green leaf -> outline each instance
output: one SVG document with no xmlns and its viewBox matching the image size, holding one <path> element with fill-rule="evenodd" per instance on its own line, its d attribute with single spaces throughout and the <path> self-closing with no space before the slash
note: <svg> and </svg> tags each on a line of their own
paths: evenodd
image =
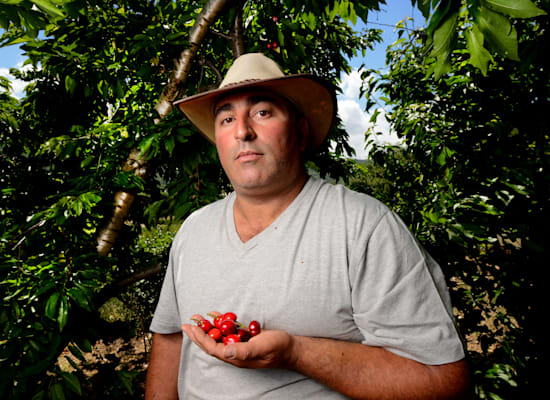
<svg viewBox="0 0 550 400">
<path fill-rule="evenodd" d="M 426 20 L 430 15 L 431 5 L 432 1 L 430 0 L 412 0 L 413 6 L 416 2 L 418 8 Z"/>
<path fill-rule="evenodd" d="M 171 157 L 172 155 L 173 150 L 175 147 L 175 140 L 174 136 L 170 135 L 171 136 L 166 137 L 165 142 L 164 140 L 165 147 Z"/>
<path fill-rule="evenodd" d="M 278 36 L 279 46 L 283 46 L 284 48 L 285 41 L 283 32 L 280 30 L 278 30 L 277 34 Z"/>
<path fill-rule="evenodd" d="M 349 5 L 349 19 L 352 23 L 354 26 L 357 22 L 357 18 L 358 16 L 355 10 L 354 4 L 350 2 Z"/>
<path fill-rule="evenodd" d="M 493 10 L 505 15 L 516 18 L 530 18 L 538 16 L 547 14 L 544 10 L 540 9 L 533 3 L 529 0 L 482 0 L 482 4 L 484 4 Z"/>
<path fill-rule="evenodd" d="M 50 399 L 55 400 L 65 400 L 65 396 L 62 385 L 61 383 L 57 383 L 53 385 L 52 385 L 49 390 L 49 395 Z"/>
<path fill-rule="evenodd" d="M 68 93 L 72 94 L 70 95 L 74 94 L 77 86 L 77 82 L 69 75 L 68 74 L 65 78 L 65 87 Z"/>
<path fill-rule="evenodd" d="M 494 60 L 493 58 L 487 49 L 485 49 L 483 45 L 484 39 L 482 33 L 476 25 L 473 25 L 470 29 L 466 29 L 465 34 L 466 41 L 468 50 L 470 54 L 469 63 L 481 70 L 484 76 L 486 76 L 489 62 Z"/>
<path fill-rule="evenodd" d="M 433 66 L 433 73 L 436 80 L 440 78 L 444 75 L 450 72 L 452 67 L 450 60 L 450 51 L 440 54 L 437 58 Z"/>
<path fill-rule="evenodd" d="M 74 359 L 66 355 L 64 357 L 67 362 L 76 370 L 80 369 L 79 368 L 79 366 L 75 363 Z"/>
<path fill-rule="evenodd" d="M 54 320 L 56 319 L 57 310 L 57 306 L 60 294 L 58 292 L 54 292 L 48 299 L 46 304 L 45 313 L 46 316 L 51 319 Z"/>
<path fill-rule="evenodd" d="M 451 1 L 445 2 L 445 7 L 442 7 L 442 3 L 438 6 L 430 18 L 429 23 L 426 29 L 429 36 L 432 36 L 434 31 L 440 26 L 442 22 L 449 12 L 451 8 Z M 425 15 L 426 19 L 429 16 Z M 428 8 L 429 11 L 429 5 Z"/>
<path fill-rule="evenodd" d="M 81 162 L 80 167 L 83 168 L 87 167 L 95 158 L 94 156 L 90 155 L 89 155 Z"/>
<path fill-rule="evenodd" d="M 349 2 L 347 1 L 341 1 L 339 5 L 338 11 L 339 15 L 342 19 L 348 19 L 349 13 L 348 6 L 349 8 Z"/>
<path fill-rule="evenodd" d="M 92 311 L 92 307 L 90 303 L 89 299 L 87 295 L 82 289 L 78 288 L 71 288 L 68 292 L 69 296 L 81 307 L 88 311 Z"/>
<path fill-rule="evenodd" d="M 303 15 L 303 19 L 306 24 L 311 31 L 315 31 L 317 23 L 316 22 L 316 18 L 314 14 L 310 12 L 310 13 Z M 280 29 L 279 32 L 281 32 Z"/>
<path fill-rule="evenodd" d="M 54 17 L 63 18 L 65 17 L 64 13 L 55 6 L 51 1 L 45 0 L 32 0 L 30 1 L 47 13 L 51 16 Z"/>
<path fill-rule="evenodd" d="M 86 352 L 91 352 L 92 350 L 92 346 L 89 340 L 87 339 L 81 339 L 77 344 L 79 348 Z"/>
<path fill-rule="evenodd" d="M 33 396 L 31 400 L 41 400 L 43 399 L 45 395 L 45 391 L 43 390 L 41 390 Z"/>
<path fill-rule="evenodd" d="M 19 4 L 24 0 L 0 0 L 0 3 L 10 5 L 14 5 Z"/>
<path fill-rule="evenodd" d="M 79 395 L 82 395 L 82 390 L 80 382 L 78 378 L 74 375 L 70 373 L 62 372 L 60 373 L 68 388 Z"/>
<path fill-rule="evenodd" d="M 481 6 L 478 10 L 472 12 L 474 16 L 474 20 L 490 46 L 499 54 L 504 57 L 519 61 L 518 51 L 517 34 L 516 30 L 511 24 L 508 18 L 501 14 Z"/>
<path fill-rule="evenodd" d="M 157 138 L 157 136 L 153 134 L 142 140 L 138 146 L 140 150 L 140 157 L 148 155 L 150 149 L 153 144 Z"/>
<path fill-rule="evenodd" d="M 132 381 L 136 374 L 130 371 L 122 370 L 117 370 L 116 373 L 118 378 L 123 385 L 130 394 L 134 394 L 133 393 Z"/>
<path fill-rule="evenodd" d="M 432 57 L 438 57 L 447 53 L 450 53 L 451 45 L 454 41 L 456 37 L 456 26 L 458 15 L 457 11 L 448 17 L 435 31 L 433 35 L 433 48 L 429 56 Z"/>
<path fill-rule="evenodd" d="M 83 362 L 85 362 L 85 358 L 81 351 L 77 346 L 70 344 L 68 346 L 69 350 L 71 353 L 73 355 L 78 359 Z"/>
<path fill-rule="evenodd" d="M 68 305 L 67 296 L 61 296 L 58 311 L 57 321 L 58 323 L 59 329 L 61 332 L 64 328 L 67 322 L 68 316 Z"/>
</svg>

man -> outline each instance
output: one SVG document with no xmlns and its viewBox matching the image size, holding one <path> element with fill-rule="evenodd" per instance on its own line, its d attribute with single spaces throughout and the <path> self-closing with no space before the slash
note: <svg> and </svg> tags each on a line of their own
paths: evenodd
<svg viewBox="0 0 550 400">
<path fill-rule="evenodd" d="M 235 190 L 229 196 L 194 213 L 184 222 L 173 243 L 167 273 L 151 328 L 154 334 L 146 388 L 146 399 L 225 399 L 462 398 L 467 394 L 469 382 L 462 344 L 455 328 L 445 283 L 439 267 L 412 236 L 401 220 L 377 200 L 307 175 L 302 156 L 320 145 L 333 125 L 336 112 L 335 95 L 324 82 L 310 75 L 285 76 L 273 61 L 260 54 L 248 54 L 236 59 L 219 89 L 190 97 L 177 103 L 189 120 L 215 144 L 223 167 Z M 234 311 L 241 321 L 260 320 L 264 330 L 248 342 L 226 345 L 216 342 L 188 320 L 192 315 L 212 311 Z"/>
</svg>

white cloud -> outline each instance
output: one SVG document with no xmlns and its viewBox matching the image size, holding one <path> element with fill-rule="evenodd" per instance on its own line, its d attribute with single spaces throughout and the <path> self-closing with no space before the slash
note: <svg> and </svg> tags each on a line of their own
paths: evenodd
<svg viewBox="0 0 550 400">
<path fill-rule="evenodd" d="M 3 76 L 7 78 L 11 81 L 11 95 L 19 99 L 23 97 L 24 88 L 27 86 L 28 82 L 23 81 L 15 78 L 14 76 L 9 73 L 9 68 L 0 68 L 0 76 Z M 17 64 L 14 68 L 21 69 L 19 70 L 25 71 L 30 69 L 33 67 L 30 65 L 25 65 L 24 67 L 22 62 Z"/>
<path fill-rule="evenodd" d="M 338 109 L 339 115 L 342 120 L 344 127 L 350 138 L 349 144 L 356 150 L 356 158 L 362 159 L 366 158 L 365 144 L 364 135 L 370 124 L 369 121 L 369 117 L 362 109 L 357 101 L 349 99 L 338 99 Z"/>
<path fill-rule="evenodd" d="M 385 110 L 379 108 L 379 114 L 374 124 L 370 122 L 371 115 L 367 114 L 364 110 L 364 106 L 365 100 L 359 98 L 359 92 L 362 82 L 359 72 L 354 69 L 350 74 L 343 76 L 341 85 L 342 93 L 338 98 L 338 113 L 350 138 L 350 144 L 356 151 L 356 158 L 361 159 L 366 159 L 370 148 L 366 148 L 365 133 L 370 126 L 374 126 L 374 131 L 381 133 L 373 139 L 378 143 L 383 144 L 385 143 L 398 144 L 402 141 L 392 132 L 388 123 L 385 118 Z"/>
<path fill-rule="evenodd" d="M 343 96 L 348 99 L 359 99 L 359 92 L 362 82 L 362 80 L 358 70 L 353 70 L 350 74 L 345 75 L 342 80 L 342 84 Z"/>
</svg>

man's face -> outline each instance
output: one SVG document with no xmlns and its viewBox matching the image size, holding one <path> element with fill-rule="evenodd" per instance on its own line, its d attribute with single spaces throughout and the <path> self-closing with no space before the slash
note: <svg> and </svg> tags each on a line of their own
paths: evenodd
<svg viewBox="0 0 550 400">
<path fill-rule="evenodd" d="M 299 120 L 286 101 L 279 96 L 266 92 L 249 91 L 232 94 L 219 100 L 214 107 L 216 147 L 223 167 L 237 193 L 248 194 L 268 194 L 287 189 L 303 177 L 304 169 L 301 154 L 306 147 L 307 131 L 307 123 L 304 118 Z"/>
</svg>

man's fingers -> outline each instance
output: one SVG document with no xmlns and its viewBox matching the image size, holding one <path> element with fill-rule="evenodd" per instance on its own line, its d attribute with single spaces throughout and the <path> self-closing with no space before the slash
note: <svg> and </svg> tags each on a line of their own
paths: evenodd
<svg viewBox="0 0 550 400">
<path fill-rule="evenodd" d="M 249 343 L 237 343 L 233 344 L 229 344 L 225 346 L 223 355 L 225 359 L 232 360 L 246 361 L 251 358 L 251 347 Z"/>
<path fill-rule="evenodd" d="M 223 314 L 217 311 L 212 311 L 206 314 L 212 318 L 215 318 L 219 316 L 223 315 Z"/>
<path fill-rule="evenodd" d="M 215 351 L 216 343 L 212 338 L 205 334 L 203 330 L 200 327 L 188 324 L 183 324 L 182 329 L 189 338 L 192 341 L 198 346 L 205 352 L 209 354 L 214 355 Z"/>
<path fill-rule="evenodd" d="M 190 319 L 195 322 L 201 321 L 206 319 L 202 316 L 203 315 L 198 314 L 194 314 Z"/>
</svg>

